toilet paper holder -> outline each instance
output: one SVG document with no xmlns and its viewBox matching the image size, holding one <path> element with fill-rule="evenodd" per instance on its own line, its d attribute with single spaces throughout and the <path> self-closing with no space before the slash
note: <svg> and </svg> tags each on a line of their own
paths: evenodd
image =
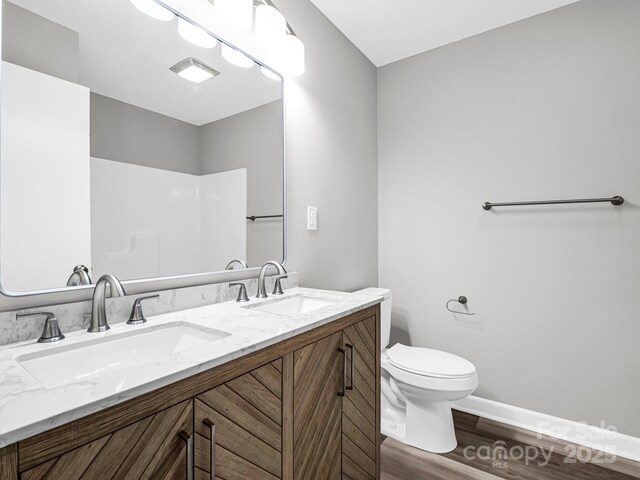
<svg viewBox="0 0 640 480">
<path fill-rule="evenodd" d="M 459 303 L 463 305 L 467 304 L 468 300 L 466 296 L 461 296 L 456 299 L 452 299 L 447 301 L 446 305 L 446 309 L 450 312 L 456 314 L 467 315 L 472 316 L 470 315 L 475 315 L 475 313 L 469 312 L 459 311 L 453 310 L 449 307 L 450 303 L 455 302 Z"/>
</svg>

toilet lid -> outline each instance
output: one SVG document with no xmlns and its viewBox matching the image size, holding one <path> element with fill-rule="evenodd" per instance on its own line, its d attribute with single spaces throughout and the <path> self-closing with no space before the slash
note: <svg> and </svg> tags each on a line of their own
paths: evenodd
<svg viewBox="0 0 640 480">
<path fill-rule="evenodd" d="M 387 351 L 388 360 L 393 366 L 412 373 L 425 376 L 441 378 L 453 378 L 468 377 L 474 374 L 476 370 L 474 365 L 470 362 L 462 358 L 452 354 L 428 348 L 411 347 L 400 344 L 396 344 Z"/>
</svg>

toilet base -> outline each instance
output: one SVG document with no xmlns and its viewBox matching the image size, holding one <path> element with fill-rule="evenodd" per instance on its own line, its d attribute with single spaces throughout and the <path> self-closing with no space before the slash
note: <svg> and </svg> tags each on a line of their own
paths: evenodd
<svg viewBox="0 0 640 480">
<path fill-rule="evenodd" d="M 410 402 L 407 404 L 406 419 L 406 432 L 402 441 L 407 444 L 423 450 L 435 453 L 447 453 L 453 451 L 457 446 L 457 442 L 451 407 L 448 401 L 440 402 L 423 402 L 419 405 Z"/>
<path fill-rule="evenodd" d="M 381 357 L 382 368 L 381 383 L 381 421 L 382 433 L 408 445 L 433 453 L 447 453 L 453 451 L 457 446 L 451 403 L 471 395 L 478 385 L 477 372 L 470 376 L 445 378 L 414 374 L 395 367 L 388 360 L 387 354 L 384 350 Z"/>
<path fill-rule="evenodd" d="M 406 403 L 397 399 L 394 395 L 392 399 L 387 398 L 388 395 L 393 395 L 389 389 L 383 388 L 383 394 L 381 400 L 381 430 L 383 434 L 411 446 L 434 453 L 448 453 L 456 448 L 457 442 L 450 401 L 435 401 L 429 402 L 422 399 L 419 404 L 410 402 Z M 388 383 L 390 379 L 383 377 L 381 382 Z"/>
</svg>

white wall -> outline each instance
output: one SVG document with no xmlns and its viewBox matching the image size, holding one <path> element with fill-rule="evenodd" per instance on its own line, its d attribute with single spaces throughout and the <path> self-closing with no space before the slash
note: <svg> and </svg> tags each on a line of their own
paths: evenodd
<svg viewBox="0 0 640 480">
<path fill-rule="evenodd" d="M 223 270 L 231 259 L 241 259 L 247 261 L 247 169 L 242 168 L 219 173 L 197 176 L 198 186 L 199 210 L 200 219 L 199 224 L 202 257 L 199 266 L 199 271 L 208 272 Z"/>
<path fill-rule="evenodd" d="M 624 433 L 640 436 L 638 401 L 640 397 L 640 324 L 636 299 L 640 290 L 640 95 L 640 3 L 635 0 L 585 0 L 379 69 L 379 138 L 380 284 L 393 290 L 393 337 L 420 346 L 434 347 L 464 356 L 477 365 L 480 378 L 478 396 L 573 420 L 612 424 Z M 626 205 L 556 206 L 482 210 L 482 202 L 611 196 L 624 195 Z M 445 301 L 466 294 L 475 317 L 452 316 L 445 309 Z"/>
<path fill-rule="evenodd" d="M 222 270 L 231 258 L 246 258 L 246 171 L 242 170 L 202 176 L 198 176 L 101 159 L 91 158 L 91 175 L 92 271 L 94 279 L 108 272 L 122 279 L 129 279 L 164 276 Z"/>
<path fill-rule="evenodd" d="M 89 165 L 89 90 L 76 84 L 2 61 L 2 112 L 0 210 L 0 243 L 1 283 L 5 290 L 18 291 L 63 287 L 76 264 L 90 264 L 91 252 Z"/>
</svg>

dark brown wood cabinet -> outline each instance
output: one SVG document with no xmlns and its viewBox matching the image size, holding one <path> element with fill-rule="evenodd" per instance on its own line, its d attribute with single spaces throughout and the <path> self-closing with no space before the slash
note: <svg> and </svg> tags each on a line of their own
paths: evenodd
<svg viewBox="0 0 640 480">
<path fill-rule="evenodd" d="M 380 391 L 379 306 L 374 306 L 149 393 L 0 449 L 0 480 L 125 480 L 149 479 L 154 480 L 331 480 L 335 479 L 368 480 L 379 478 L 379 399 Z"/>
</svg>

